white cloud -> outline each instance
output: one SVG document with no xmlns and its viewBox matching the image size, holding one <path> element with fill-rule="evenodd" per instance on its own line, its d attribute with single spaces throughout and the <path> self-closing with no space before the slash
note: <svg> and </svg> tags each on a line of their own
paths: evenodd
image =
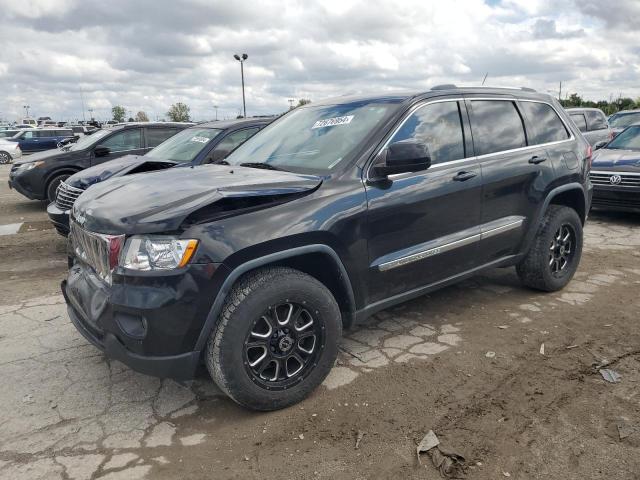
<svg viewBox="0 0 640 480">
<path fill-rule="evenodd" d="M 80 88 L 84 93 L 85 104 L 100 118 L 108 118 L 112 105 L 121 104 L 131 111 L 146 110 L 150 117 L 163 116 L 170 104 L 179 101 L 189 104 L 196 119 L 212 118 L 217 104 L 220 115 L 235 116 L 241 107 L 240 69 L 232 54 L 246 52 L 247 108 L 249 114 L 277 113 L 287 108 L 289 98 L 320 98 L 349 92 L 397 89 L 424 89 L 439 83 L 478 84 L 488 72 L 487 84 L 531 86 L 542 91 L 555 89 L 562 79 L 563 89 L 595 100 L 617 94 L 640 97 L 639 31 L 640 1 L 621 0 L 611 9 L 594 0 L 558 2 L 551 0 L 453 0 L 446 2 L 363 0 L 335 0 L 315 3 L 298 0 L 263 0 L 247 3 L 212 0 L 139 1 L 117 0 L 5 0 L 1 10 L 3 57 L 0 66 L 0 86 L 4 94 L 0 109 L 4 117 L 19 118 L 23 104 L 31 105 L 31 113 L 66 119 L 81 118 Z"/>
</svg>

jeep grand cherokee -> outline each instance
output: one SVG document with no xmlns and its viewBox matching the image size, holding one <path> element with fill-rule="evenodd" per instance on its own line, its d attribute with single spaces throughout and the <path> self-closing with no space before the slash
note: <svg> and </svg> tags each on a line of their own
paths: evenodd
<svg viewBox="0 0 640 480">
<path fill-rule="evenodd" d="M 300 401 L 322 382 L 333 366 L 342 329 L 378 311 L 494 267 L 515 266 L 524 285 L 550 292 L 563 288 L 576 272 L 582 251 L 583 228 L 592 195 L 589 179 L 591 147 L 554 98 L 525 89 L 457 88 L 449 84 L 423 93 L 338 98 L 294 109 L 245 142 L 220 165 L 208 165 L 112 179 L 92 187 L 77 200 L 72 211 L 70 272 L 62 286 L 71 319 L 79 331 L 106 354 L 140 371 L 161 376 L 191 377 L 203 361 L 217 385 L 239 404 L 258 410 L 279 409 Z"/>
</svg>

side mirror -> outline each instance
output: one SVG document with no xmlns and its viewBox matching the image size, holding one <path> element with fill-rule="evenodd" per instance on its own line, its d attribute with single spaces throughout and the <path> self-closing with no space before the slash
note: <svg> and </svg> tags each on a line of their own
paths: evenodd
<svg viewBox="0 0 640 480">
<path fill-rule="evenodd" d="M 97 157 L 101 157 L 109 155 L 110 151 L 110 148 L 102 145 L 99 145 L 94 148 L 94 155 Z"/>
<path fill-rule="evenodd" d="M 420 171 L 428 169 L 431 165 L 431 156 L 427 145 L 411 139 L 401 141 L 391 144 L 380 152 L 373 170 L 375 176 L 383 178 L 389 175 L 403 173 Z"/>
<path fill-rule="evenodd" d="M 599 141 L 594 145 L 594 149 L 597 150 L 602 148 L 607 145 L 608 142 L 604 141 Z"/>
</svg>

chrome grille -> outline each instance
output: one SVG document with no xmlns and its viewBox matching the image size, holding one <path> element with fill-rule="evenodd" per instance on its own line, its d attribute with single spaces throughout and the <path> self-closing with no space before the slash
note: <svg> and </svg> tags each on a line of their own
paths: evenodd
<svg viewBox="0 0 640 480">
<path fill-rule="evenodd" d="M 632 172 L 601 171 L 600 171 L 590 171 L 590 177 L 592 184 L 605 186 L 628 187 L 640 187 L 640 173 Z M 619 176 L 621 180 L 619 183 L 612 183 L 610 178 L 614 176 Z"/>
<path fill-rule="evenodd" d="M 87 231 L 78 225 L 75 221 L 70 220 L 70 237 L 71 246 L 76 257 L 89 266 L 107 283 L 111 283 L 111 274 L 112 270 L 117 264 L 120 251 L 124 242 L 125 235 L 106 235 Z"/>
<path fill-rule="evenodd" d="M 56 199 L 55 203 L 61 210 L 66 211 L 71 210 L 74 203 L 80 194 L 84 192 L 84 190 L 74 187 L 70 186 L 64 182 L 61 182 L 57 189 L 56 194 Z"/>
</svg>

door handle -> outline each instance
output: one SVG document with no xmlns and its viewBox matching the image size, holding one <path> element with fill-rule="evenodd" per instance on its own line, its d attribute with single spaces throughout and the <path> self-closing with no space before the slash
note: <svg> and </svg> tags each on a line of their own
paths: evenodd
<svg viewBox="0 0 640 480">
<path fill-rule="evenodd" d="M 529 159 L 529 163 L 532 164 L 538 164 L 546 161 L 548 159 L 545 157 L 543 157 L 535 155 Z"/>
<path fill-rule="evenodd" d="M 454 182 L 455 181 L 464 181 L 468 180 L 477 176 L 476 172 L 470 171 L 462 171 L 458 173 L 453 177 Z"/>
</svg>

